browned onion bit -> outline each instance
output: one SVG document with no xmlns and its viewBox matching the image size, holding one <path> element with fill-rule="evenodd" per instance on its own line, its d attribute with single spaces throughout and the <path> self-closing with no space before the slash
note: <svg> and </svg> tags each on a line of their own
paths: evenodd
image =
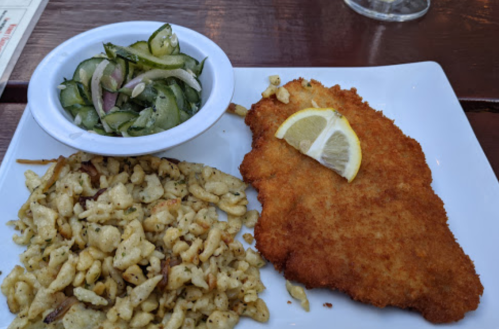
<svg viewBox="0 0 499 329">
<path fill-rule="evenodd" d="M 86 202 L 87 200 L 91 200 L 96 201 L 100 195 L 106 191 L 107 189 L 108 188 L 105 188 L 98 190 L 96 194 L 93 196 L 88 197 L 80 196 L 78 200 L 78 201 L 83 208 L 86 209 Z"/>
<path fill-rule="evenodd" d="M 59 177 L 60 172 L 66 163 L 66 158 L 62 156 L 58 156 L 60 157 L 58 158 L 52 175 L 48 181 L 43 189 L 43 193 L 47 192 L 50 187 L 56 182 Z"/>
<path fill-rule="evenodd" d="M 236 114 L 235 108 L 236 110 L 236 104 L 234 103 L 230 103 L 226 110 L 228 112 L 234 114 Z"/>
<path fill-rule="evenodd" d="M 80 171 L 86 173 L 90 176 L 91 182 L 93 186 L 98 186 L 100 177 L 99 173 L 93 164 L 89 161 L 86 161 L 81 163 Z"/>
<path fill-rule="evenodd" d="M 209 273 L 207 279 L 208 284 L 209 288 L 209 291 L 211 291 L 217 287 L 217 282 L 215 274 Z"/>
<path fill-rule="evenodd" d="M 161 265 L 162 265 L 161 273 L 163 277 L 161 281 L 157 285 L 160 290 L 162 290 L 166 289 L 168 282 L 168 275 L 170 268 L 178 265 L 182 263 L 181 259 L 177 257 L 172 257 L 174 258 L 168 258 L 164 261 L 163 261 Z"/>
<path fill-rule="evenodd" d="M 162 261 L 162 266 L 161 271 L 162 277 L 161 281 L 157 284 L 157 287 L 161 290 L 165 290 L 167 286 L 168 282 L 168 275 L 170 267 L 170 258 L 168 258 L 164 261 Z"/>
<path fill-rule="evenodd" d="M 44 323 L 49 324 L 63 317 L 67 312 L 74 304 L 78 303 L 78 300 L 73 296 L 65 299 L 50 313 L 47 315 L 43 321 Z"/>
<path fill-rule="evenodd" d="M 179 164 L 181 161 L 175 158 L 162 157 L 162 159 L 165 159 L 172 163 L 177 164 Z"/>
<path fill-rule="evenodd" d="M 45 159 L 37 160 L 21 159 L 17 159 L 16 162 L 20 164 L 27 164 L 40 165 L 44 165 L 58 161 L 58 159 Z"/>
<path fill-rule="evenodd" d="M 169 266 L 172 267 L 179 265 L 183 262 L 182 261 L 181 259 L 177 257 L 174 257 L 170 259 Z"/>
</svg>

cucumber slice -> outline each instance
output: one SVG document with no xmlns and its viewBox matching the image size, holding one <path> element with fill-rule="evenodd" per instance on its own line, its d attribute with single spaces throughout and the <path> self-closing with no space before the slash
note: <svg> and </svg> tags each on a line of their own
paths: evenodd
<svg viewBox="0 0 499 329">
<path fill-rule="evenodd" d="M 163 130 L 158 129 L 154 126 L 156 117 L 154 114 L 154 110 L 151 106 L 150 108 L 144 109 L 140 114 L 134 121 L 132 125 L 128 128 L 127 133 L 131 136 L 142 136 L 147 135 L 158 132 Z"/>
<path fill-rule="evenodd" d="M 123 137 L 130 137 L 132 136 L 128 133 L 128 129 L 134 124 L 135 120 L 136 119 L 132 119 L 130 120 L 125 122 L 120 125 L 117 130 Z"/>
<path fill-rule="evenodd" d="M 183 110 L 179 110 L 180 116 L 180 123 L 182 123 L 188 120 L 188 119 L 192 116 L 187 113 L 187 112 Z"/>
<path fill-rule="evenodd" d="M 131 48 L 148 54 L 151 55 L 151 53 L 149 49 L 148 42 L 144 41 L 137 41 L 129 46 L 129 48 Z"/>
<path fill-rule="evenodd" d="M 192 88 L 186 84 L 184 84 L 184 93 L 187 101 L 191 103 L 199 103 L 200 101 L 200 93 L 199 93 Z"/>
<path fill-rule="evenodd" d="M 126 62 L 127 70 L 127 74 L 126 74 L 124 83 L 127 83 L 132 80 L 135 72 L 135 65 L 134 65 L 128 61 L 124 60 L 125 64 Z"/>
<path fill-rule="evenodd" d="M 154 119 L 152 116 L 154 112 L 152 107 L 149 107 L 140 112 L 138 117 L 135 119 L 134 124 L 129 128 L 132 130 L 138 130 L 146 128 L 151 128 L 154 123 Z"/>
<path fill-rule="evenodd" d="M 200 108 L 199 103 L 189 103 L 190 108 L 190 112 L 188 112 L 192 115 L 193 115 L 198 112 Z"/>
<path fill-rule="evenodd" d="M 161 132 L 162 130 L 156 127 L 153 127 L 141 129 L 132 129 L 132 127 L 130 127 L 127 132 L 127 135 L 131 137 L 135 137 L 149 135 Z"/>
<path fill-rule="evenodd" d="M 100 135 L 109 136 L 116 136 L 115 134 L 110 132 L 106 132 L 106 131 L 101 124 L 97 124 L 90 130 Z"/>
<path fill-rule="evenodd" d="M 178 39 L 176 35 L 172 33 L 172 27 L 167 23 L 162 26 L 151 35 L 147 42 L 149 51 L 152 55 L 157 56 L 169 55 L 173 54 L 176 49 L 178 54 L 180 50 Z"/>
<path fill-rule="evenodd" d="M 178 56 L 182 56 L 184 60 L 184 64 L 183 68 L 186 70 L 188 69 L 193 72 L 196 76 L 198 76 L 202 73 L 207 57 L 203 59 L 201 63 L 199 61 L 192 57 L 188 55 L 183 53 L 179 53 Z M 169 57 L 171 55 L 165 55 L 163 56 L 157 56 L 161 59 Z"/>
<path fill-rule="evenodd" d="M 201 75 L 202 72 L 204 67 L 205 62 L 207 58 L 207 57 L 203 59 L 201 63 L 192 57 L 188 55 L 184 54 L 179 54 L 184 57 L 184 69 L 188 69 L 190 70 L 197 76 Z"/>
<path fill-rule="evenodd" d="M 93 128 L 99 121 L 99 117 L 94 107 L 90 106 L 82 106 L 84 107 L 80 107 L 76 115 L 81 117 L 81 121 L 80 125 L 88 130 L 93 129 Z"/>
<path fill-rule="evenodd" d="M 126 101 L 121 107 L 121 110 L 126 111 L 133 111 L 137 113 L 138 113 L 144 109 L 144 107 L 130 101 Z M 122 95 L 124 95 L 123 93 Z"/>
<path fill-rule="evenodd" d="M 179 110 L 185 110 L 186 102 L 184 94 L 180 86 L 176 83 L 168 85 L 168 87 L 173 93 L 175 97 L 177 106 Z"/>
<path fill-rule="evenodd" d="M 182 84 L 183 82 L 183 81 L 174 77 L 169 77 L 165 79 L 164 80 L 165 84 L 167 85 L 178 84 Z"/>
<path fill-rule="evenodd" d="M 92 104 L 89 98 L 88 92 L 86 91 L 84 85 L 78 82 L 72 80 L 68 80 L 60 84 L 66 87 L 60 92 L 60 97 L 61 105 L 66 109 L 74 105 L 90 105 Z"/>
<path fill-rule="evenodd" d="M 106 121 L 106 122 L 109 126 L 109 127 L 115 131 L 117 131 L 120 126 L 124 123 L 139 116 L 139 114 L 133 111 L 127 111 L 120 110 L 112 112 L 111 112 L 103 117 L 102 120 Z"/>
<path fill-rule="evenodd" d="M 131 137 L 135 137 L 149 135 L 161 132 L 163 130 L 153 126 L 154 127 L 150 127 L 141 129 L 136 129 L 133 125 L 128 129 L 126 134 Z"/>
<path fill-rule="evenodd" d="M 155 111 L 152 116 L 155 117 L 155 127 L 165 130 L 177 126 L 180 122 L 180 115 L 175 96 L 171 89 L 163 85 L 159 84 L 155 84 L 155 88 L 156 88 L 158 92 L 158 96 L 155 102 Z"/>
<path fill-rule="evenodd" d="M 165 69 L 174 69 L 183 67 L 185 60 L 184 56 L 180 55 L 175 55 L 163 56 L 162 58 L 158 58 L 147 53 L 133 48 L 128 47 L 124 47 L 108 43 L 104 45 L 106 53 L 110 58 L 114 58 L 119 57 L 123 58 L 134 63 L 138 63 L 156 68 Z"/>
<path fill-rule="evenodd" d="M 138 41 L 133 44 L 129 46 L 129 47 L 138 51 L 149 55 L 152 56 L 152 55 L 149 50 L 148 43 L 145 41 Z M 139 63 L 129 65 L 135 68 L 139 71 L 147 71 L 153 69 L 151 66 L 146 65 Z M 132 79 L 128 80 L 127 81 L 127 82 L 131 80 Z"/>
<path fill-rule="evenodd" d="M 67 107 L 65 107 L 65 109 L 69 114 L 70 112 L 71 117 L 74 119 L 78 113 L 81 108 L 86 105 L 75 104 Z"/>
<path fill-rule="evenodd" d="M 82 83 L 85 87 L 89 88 L 90 84 L 90 80 L 96 68 L 104 58 L 92 58 L 85 60 L 78 65 L 73 75 L 73 80 Z"/>
<path fill-rule="evenodd" d="M 196 68 L 195 74 L 196 72 L 197 76 L 200 76 L 201 75 L 204 68 L 205 63 L 208 57 L 205 57 L 201 62 Z"/>
<path fill-rule="evenodd" d="M 84 100 L 86 105 L 92 105 L 92 98 L 90 93 L 89 88 L 85 87 L 82 83 L 77 83 L 77 85 L 79 92 L 81 96 Z"/>
<path fill-rule="evenodd" d="M 126 70 L 127 74 L 126 73 L 124 84 L 125 84 L 132 80 L 135 70 L 135 65 L 134 65 L 127 61 L 123 60 L 126 66 Z M 128 100 L 130 95 L 128 95 L 124 93 L 120 93 L 117 100 L 116 105 L 119 107 L 123 106 Z"/>
<path fill-rule="evenodd" d="M 137 97 L 133 98 L 130 100 L 134 103 L 142 106 L 142 108 L 148 107 L 152 105 L 155 101 L 157 97 L 158 93 L 156 89 L 154 88 L 152 84 L 146 84 L 144 90 Z"/>
<path fill-rule="evenodd" d="M 118 96 L 116 103 L 116 106 L 120 108 L 122 108 L 128 101 L 128 95 L 124 94 L 125 93 L 120 93 Z"/>
</svg>

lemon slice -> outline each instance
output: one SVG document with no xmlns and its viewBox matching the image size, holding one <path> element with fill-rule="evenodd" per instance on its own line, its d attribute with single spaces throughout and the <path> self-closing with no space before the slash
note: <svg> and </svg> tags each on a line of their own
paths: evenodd
<svg viewBox="0 0 499 329">
<path fill-rule="evenodd" d="M 355 178 L 359 170 L 362 157 L 359 139 L 346 118 L 334 109 L 326 108 L 307 108 L 292 115 L 282 123 L 275 134 L 275 137 L 286 140 L 290 145 L 294 147 L 302 153 L 313 158 L 323 165 L 333 170 L 341 176 L 345 178 L 350 182 Z"/>
</svg>

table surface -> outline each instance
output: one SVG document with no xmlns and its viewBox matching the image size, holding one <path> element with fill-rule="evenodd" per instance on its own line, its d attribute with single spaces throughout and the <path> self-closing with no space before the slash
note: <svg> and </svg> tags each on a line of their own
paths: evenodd
<svg viewBox="0 0 499 329">
<path fill-rule="evenodd" d="M 123 0 L 108 1 L 84 0 L 50 0 L 21 55 L 0 100 L 0 118 L 3 128 L 0 132 L 0 158 L 2 160 L 25 106 L 27 85 L 35 68 L 48 52 L 67 39 L 91 28 L 116 22 L 134 20 L 149 20 L 164 21 L 185 26 L 208 36 L 226 52 L 235 67 L 343 67 L 388 65 L 431 60 L 439 63 L 444 69 L 497 176 L 499 169 L 499 1 L 490 0 L 470 1 L 442 0 L 433 2 L 428 13 L 422 19 L 401 23 L 380 22 L 358 15 L 340 0 L 277 0 L 273 1 L 255 0 L 250 1 L 214 0 L 203 1 Z"/>
</svg>

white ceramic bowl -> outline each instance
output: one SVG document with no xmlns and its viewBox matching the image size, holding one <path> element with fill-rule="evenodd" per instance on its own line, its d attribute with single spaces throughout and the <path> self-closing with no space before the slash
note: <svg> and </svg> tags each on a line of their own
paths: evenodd
<svg viewBox="0 0 499 329">
<path fill-rule="evenodd" d="M 61 106 L 57 86 L 66 78 L 70 80 L 77 65 L 82 61 L 104 51 L 103 43 L 110 42 L 124 46 L 140 40 L 147 40 L 150 35 L 164 23 L 144 21 L 134 21 L 108 25 L 93 29 L 78 35 L 61 44 L 47 55 L 34 72 L 28 87 L 28 104 L 34 118 L 44 131 L 57 140 L 73 148 L 95 154 L 114 156 L 129 156 L 155 153 L 183 143 L 197 136 L 212 126 L 224 113 L 232 98 L 234 90 L 234 75 L 232 65 L 223 50 L 208 38 L 192 30 L 172 24 L 173 31 L 179 38 L 181 51 L 199 60 L 207 57 L 200 79 L 202 86 L 202 106 L 198 113 L 182 124 L 164 132 L 146 136 L 125 138 L 103 136 L 85 131 L 74 124 L 72 118 Z"/>
</svg>

